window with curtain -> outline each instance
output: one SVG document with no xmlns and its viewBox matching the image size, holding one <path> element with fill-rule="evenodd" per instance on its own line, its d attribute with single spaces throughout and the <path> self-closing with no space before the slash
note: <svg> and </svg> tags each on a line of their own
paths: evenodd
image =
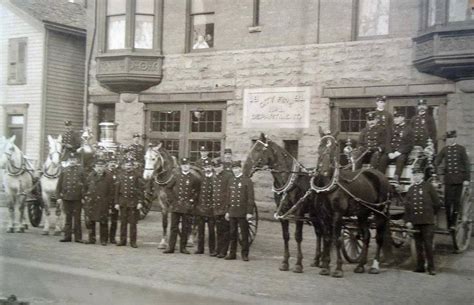
<svg viewBox="0 0 474 305">
<path fill-rule="evenodd" d="M 214 47 L 214 22 L 215 0 L 191 0 L 191 9 L 190 22 L 191 26 L 190 31 L 190 49 L 206 49 Z"/>
<path fill-rule="evenodd" d="M 467 19 L 470 14 L 469 6 L 472 1 L 468 0 L 449 0 L 449 11 L 448 20 L 449 22 L 464 21 Z"/>
<path fill-rule="evenodd" d="M 436 1 L 438 0 L 429 0 L 428 5 L 428 26 L 432 26 L 435 24 L 436 20 Z"/>
<path fill-rule="evenodd" d="M 135 28 L 134 47 L 142 49 L 152 49 L 153 45 L 154 27 L 154 0 L 136 0 L 135 21 Z"/>
<path fill-rule="evenodd" d="M 358 37 L 365 37 L 385 35 L 389 34 L 389 20 L 390 0 L 359 0 L 358 15 Z"/>
<path fill-rule="evenodd" d="M 126 0 L 107 0 L 107 16 L 106 20 L 107 26 L 107 49 L 110 50 L 125 49 L 126 25 Z"/>
</svg>

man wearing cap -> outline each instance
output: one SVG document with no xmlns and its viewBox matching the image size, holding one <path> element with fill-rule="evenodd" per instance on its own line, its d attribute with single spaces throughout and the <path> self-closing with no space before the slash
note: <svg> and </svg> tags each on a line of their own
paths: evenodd
<svg viewBox="0 0 474 305">
<path fill-rule="evenodd" d="M 394 121 L 392 115 L 386 109 L 385 111 L 386 101 L 386 96 L 376 97 L 376 105 L 375 116 L 377 120 L 377 124 L 389 131 L 392 130 L 393 122 Z"/>
<path fill-rule="evenodd" d="M 214 174 L 212 178 L 213 198 L 213 214 L 215 218 L 216 226 L 216 233 L 217 243 L 216 252 L 218 258 L 224 258 L 227 254 L 229 243 L 229 231 L 230 229 L 229 222 L 224 218 L 227 211 L 228 201 L 228 194 L 229 186 L 228 186 L 230 179 L 234 177 L 233 172 L 225 170 L 224 165 L 219 159 L 214 162 Z"/>
<path fill-rule="evenodd" d="M 404 166 L 413 147 L 413 139 L 414 135 L 412 130 L 410 126 L 405 123 L 405 114 L 401 111 L 396 111 L 394 114 L 394 123 L 393 128 L 391 134 L 391 141 L 387 153 L 382 156 L 381 160 L 381 164 L 380 168 L 384 174 L 389 163 L 394 161 L 396 165 L 394 176 L 394 180 L 398 183 L 401 174 Z"/>
<path fill-rule="evenodd" d="M 436 130 L 436 125 L 433 117 L 427 112 L 428 108 L 426 100 L 420 99 L 417 103 L 417 115 L 412 118 L 410 122 L 410 125 L 414 132 L 414 146 L 420 146 L 424 148 L 428 145 L 428 139 L 432 140 L 436 148 L 437 139 Z"/>
<path fill-rule="evenodd" d="M 200 149 L 200 157 L 196 162 L 195 164 L 198 168 L 203 169 L 204 162 L 207 160 L 211 161 L 209 157 L 209 151 L 204 147 L 206 146 L 201 146 Z"/>
<path fill-rule="evenodd" d="M 249 249 L 249 228 L 248 221 L 254 216 L 252 215 L 254 208 L 254 189 L 253 182 L 247 177 L 243 176 L 241 161 L 235 161 L 232 165 L 232 169 L 234 177 L 230 179 L 229 186 L 229 192 L 228 209 L 225 217 L 230 223 L 230 249 L 228 255 L 224 258 L 227 260 L 231 260 L 236 259 L 236 253 L 239 236 L 239 227 L 242 239 L 242 244 L 241 255 L 243 261 L 248 261 Z"/>
<path fill-rule="evenodd" d="M 134 160 L 131 158 L 126 158 L 124 166 L 124 171 L 118 176 L 115 189 L 115 209 L 120 210 L 120 220 L 121 224 L 120 229 L 120 240 L 117 246 L 125 246 L 127 242 L 127 227 L 130 226 L 130 246 L 137 249 L 137 225 L 139 217 L 139 211 L 142 207 L 143 199 L 143 187 L 140 174 L 134 169 Z"/>
<path fill-rule="evenodd" d="M 107 244 L 108 236 L 108 216 L 113 200 L 114 192 L 112 176 L 106 171 L 106 162 L 100 159 L 95 162 L 93 171 L 89 174 L 85 186 L 84 210 L 88 223 L 89 235 L 88 244 L 96 244 L 96 222 L 99 222 L 100 226 L 100 243 L 105 246 Z"/>
<path fill-rule="evenodd" d="M 163 253 L 174 253 L 178 234 L 179 232 L 179 224 L 181 220 L 180 247 L 180 252 L 184 254 L 191 254 L 186 249 L 187 240 L 190 232 L 193 210 L 199 196 L 200 187 L 201 183 L 198 177 L 191 170 L 188 158 L 181 158 L 180 170 L 175 177 L 175 178 L 169 185 L 173 191 L 174 197 L 172 201 L 170 209 L 171 213 L 171 225 L 168 250 L 167 248 Z"/>
<path fill-rule="evenodd" d="M 445 204 L 448 227 L 451 228 L 455 225 L 458 213 L 463 187 L 468 187 L 470 182 L 470 162 L 465 147 L 456 143 L 457 131 L 452 131 L 447 133 L 447 145 L 440 151 L 435 160 L 435 166 L 438 167 L 444 161 Z"/>
<path fill-rule="evenodd" d="M 201 183 L 199 198 L 194 209 L 195 220 L 197 224 L 198 245 L 195 254 L 204 254 L 205 238 L 205 228 L 206 222 L 208 227 L 208 243 L 210 256 L 216 256 L 215 247 L 215 241 L 216 237 L 215 232 L 215 221 L 213 213 L 213 180 L 214 174 L 212 165 L 209 159 L 205 159 L 203 163 L 204 174 Z"/>
<path fill-rule="evenodd" d="M 74 234 L 75 242 L 79 242 L 82 243 L 81 216 L 82 203 L 85 179 L 83 170 L 78 161 L 77 157 L 74 153 L 70 153 L 68 158 L 69 166 L 65 167 L 59 175 L 56 192 L 56 196 L 58 205 L 62 206 L 65 213 L 65 221 L 64 238 L 59 241 L 64 242 L 72 242 L 72 231 Z"/>
<path fill-rule="evenodd" d="M 229 148 L 225 148 L 222 162 L 223 162 L 224 170 L 231 172 L 232 168 L 232 150 Z"/>
<path fill-rule="evenodd" d="M 417 265 L 414 272 L 425 273 L 425 257 L 427 262 L 428 271 L 430 275 L 436 275 L 433 256 L 434 217 L 440 206 L 439 198 L 436 191 L 431 183 L 424 181 L 424 172 L 416 167 L 413 174 L 414 184 L 409 189 L 405 198 L 406 205 L 404 218 L 407 228 L 416 230 L 417 231 L 414 235 L 415 244 L 417 256 Z"/>
<path fill-rule="evenodd" d="M 111 199 L 112 200 L 110 212 L 110 226 L 108 235 L 109 237 L 109 242 L 116 245 L 116 237 L 117 227 L 119 215 L 119 211 L 115 207 L 115 196 L 113 195 Z M 113 153 L 109 158 L 107 165 L 107 172 L 112 178 L 114 190 L 113 194 L 115 194 L 115 187 L 119 170 L 118 164 L 116 158 Z"/>
<path fill-rule="evenodd" d="M 386 150 L 388 138 L 385 128 L 377 124 L 377 119 L 374 112 L 368 112 L 366 115 L 367 120 L 367 124 L 365 128 L 361 132 L 359 139 L 359 146 L 366 152 L 363 158 L 362 157 L 357 166 L 359 169 L 363 163 L 370 163 L 372 168 L 381 170 L 380 165 L 380 159 L 382 155 Z"/>
<path fill-rule="evenodd" d="M 70 153 L 76 153 L 76 151 L 80 148 L 81 144 L 81 142 L 80 135 L 72 129 L 72 122 L 69 120 L 65 120 L 67 121 L 64 121 L 66 131 L 65 132 L 62 136 L 62 142 L 65 149 L 64 157 L 63 155 L 64 160 L 67 160 Z"/>
<path fill-rule="evenodd" d="M 128 148 L 129 156 L 134 159 L 138 166 L 137 166 L 140 171 L 143 168 L 145 160 L 144 159 L 145 153 L 145 149 L 143 145 L 141 143 L 141 136 L 138 132 L 133 135 L 133 142 Z"/>
</svg>

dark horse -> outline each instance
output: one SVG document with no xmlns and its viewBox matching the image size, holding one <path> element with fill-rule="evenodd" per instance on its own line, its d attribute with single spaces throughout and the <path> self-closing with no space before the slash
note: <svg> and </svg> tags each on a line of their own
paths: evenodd
<svg viewBox="0 0 474 305">
<path fill-rule="evenodd" d="M 319 266 L 321 254 L 321 249 L 320 226 L 316 217 L 317 211 L 314 207 L 312 198 L 313 193 L 310 189 L 310 176 L 304 169 L 297 160 L 290 155 L 287 151 L 265 137 L 262 133 L 260 139 L 256 141 L 250 152 L 244 165 L 244 175 L 251 177 L 254 172 L 266 168 L 270 169 L 274 180 L 273 187 L 274 197 L 277 208 L 275 218 L 279 219 L 281 223 L 284 242 L 284 253 L 283 260 L 280 267 L 281 271 L 289 271 L 289 219 L 293 217 L 296 221 L 295 237 L 298 252 L 294 272 L 299 273 L 303 272 L 302 260 L 303 258 L 301 246 L 303 238 L 302 234 L 304 222 L 309 219 L 304 217 L 306 213 L 310 214 L 309 220 L 313 226 L 317 237 L 316 254 L 312 266 Z"/>
<path fill-rule="evenodd" d="M 389 223 L 388 212 L 390 185 L 385 175 L 374 169 L 351 171 L 340 169 L 338 161 L 339 155 L 339 148 L 336 139 L 331 135 L 325 134 L 320 131 L 321 138 L 318 150 L 318 161 L 315 175 L 311 181 L 311 187 L 316 193 L 315 200 L 320 202 L 327 218 L 324 223 L 330 225 L 325 225 L 323 231 L 324 242 L 321 275 L 330 275 L 330 253 L 333 240 L 336 245 L 337 261 L 336 268 L 331 276 L 338 277 L 343 277 L 341 249 L 342 245 L 341 231 L 343 224 L 343 217 L 356 216 L 358 224 L 364 244 L 361 259 L 354 271 L 358 273 L 363 273 L 367 258 L 370 236 L 369 225 L 369 215 L 374 214 L 377 233 L 376 237 L 377 249 L 373 264 L 369 273 L 379 273 L 378 263 L 382 246 L 390 247 L 390 242 L 384 242 L 389 234 Z M 384 253 L 390 254 L 390 250 Z"/>
</svg>

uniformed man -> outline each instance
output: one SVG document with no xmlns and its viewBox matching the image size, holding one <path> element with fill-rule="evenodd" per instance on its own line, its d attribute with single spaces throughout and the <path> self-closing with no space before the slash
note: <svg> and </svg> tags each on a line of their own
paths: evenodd
<svg viewBox="0 0 474 305">
<path fill-rule="evenodd" d="M 435 145 L 435 149 L 436 147 L 437 138 L 436 131 L 436 125 L 433 117 L 427 113 L 428 108 L 426 100 L 420 99 L 417 103 L 417 115 L 412 118 L 410 122 L 410 125 L 414 132 L 414 146 L 420 146 L 424 148 L 428 145 L 428 139 L 431 139 Z"/>
<path fill-rule="evenodd" d="M 116 245 L 116 238 L 117 226 L 119 215 L 119 211 L 114 208 L 115 204 L 115 196 L 112 196 L 112 200 L 110 212 L 110 226 L 108 235 L 109 237 L 109 242 Z M 112 178 L 114 188 L 116 184 L 119 168 L 115 155 L 111 155 L 107 164 L 107 171 Z M 114 193 L 115 195 L 115 188 Z"/>
<path fill-rule="evenodd" d="M 425 257 L 427 262 L 428 271 L 430 275 L 436 275 L 433 256 L 434 219 L 437 212 L 440 206 L 439 199 L 436 191 L 431 183 L 424 181 L 424 174 L 422 170 L 416 169 L 413 174 L 414 184 L 409 189 L 406 196 L 405 219 L 407 228 L 417 230 L 414 234 L 415 245 L 417 254 L 417 265 L 414 271 L 422 273 L 425 272 Z"/>
<path fill-rule="evenodd" d="M 117 178 L 117 182 L 115 188 L 115 209 L 120 210 L 120 220 L 121 224 L 120 229 L 120 240 L 117 246 L 125 246 L 127 242 L 127 227 L 130 226 L 130 246 L 137 249 L 137 225 L 139 217 L 139 211 L 142 207 L 143 199 L 143 187 L 141 177 L 134 168 L 134 160 L 130 158 L 126 158 L 124 166 L 124 169 Z"/>
<path fill-rule="evenodd" d="M 145 160 L 144 161 L 145 153 L 145 149 L 141 142 L 142 137 L 139 133 L 135 133 L 133 136 L 133 143 L 128 147 L 129 157 L 134 159 L 135 160 L 135 164 L 138 170 L 142 170 L 144 166 Z"/>
<path fill-rule="evenodd" d="M 65 214 L 65 219 L 64 238 L 59 241 L 63 242 L 72 242 L 72 231 L 74 231 L 75 242 L 82 243 L 81 216 L 82 203 L 84 187 L 84 172 L 78 161 L 76 154 L 70 152 L 68 160 L 68 166 L 64 168 L 59 177 L 56 191 L 57 203 L 62 206 Z"/>
<path fill-rule="evenodd" d="M 247 177 L 243 176 L 241 161 L 234 161 L 232 165 L 232 169 L 234 177 L 230 179 L 228 192 L 229 196 L 228 205 L 228 209 L 225 217 L 230 223 L 230 249 L 228 255 L 224 258 L 227 260 L 231 260 L 236 259 L 236 253 L 239 236 L 239 227 L 241 232 L 242 244 L 241 255 L 243 261 L 248 261 L 249 249 L 249 226 L 248 221 L 254 216 L 252 215 L 254 208 L 254 189 L 253 182 Z"/>
<path fill-rule="evenodd" d="M 65 132 L 62 136 L 62 142 L 64 147 L 64 151 L 63 160 L 68 160 L 70 152 L 71 153 L 76 153 L 78 149 L 79 149 L 81 145 L 81 141 L 80 136 L 77 132 L 74 131 L 72 127 L 72 122 L 69 120 L 65 120 L 64 123 L 66 131 Z"/>
<path fill-rule="evenodd" d="M 230 229 L 229 222 L 224 218 L 227 211 L 228 201 L 228 192 L 229 188 L 228 185 L 231 178 L 233 177 L 233 173 L 225 170 L 222 161 L 218 160 L 214 162 L 214 174 L 212 178 L 213 196 L 213 209 L 216 225 L 216 231 L 217 243 L 216 252 L 218 258 L 224 258 L 227 254 L 229 243 L 229 231 Z"/>
<path fill-rule="evenodd" d="M 391 134 L 391 141 L 387 153 L 382 155 L 381 162 L 381 166 L 380 167 L 383 173 L 385 173 L 387 167 L 390 162 L 395 162 L 396 166 L 394 176 L 394 180 L 399 184 L 399 179 L 405 165 L 408 159 L 408 157 L 413 147 L 413 142 L 414 136 L 413 132 L 411 128 L 405 121 L 405 114 L 401 111 L 396 111 L 394 114 L 394 123 L 393 128 Z"/>
<path fill-rule="evenodd" d="M 365 155 L 361 158 L 357 167 L 360 168 L 362 163 L 370 163 L 371 168 L 378 169 L 382 171 L 384 170 L 380 168 L 380 159 L 383 154 L 387 149 L 387 140 L 388 142 L 387 134 L 385 128 L 378 124 L 378 122 L 374 112 L 368 112 L 366 115 L 367 121 L 367 125 L 361 132 L 359 139 L 359 146 L 361 147 L 362 151 L 366 151 Z"/>
<path fill-rule="evenodd" d="M 106 162 L 100 159 L 95 162 L 93 171 L 89 174 L 85 186 L 84 210 L 88 223 L 89 235 L 88 244 L 96 244 L 96 222 L 99 222 L 100 226 L 100 242 L 103 246 L 107 245 L 108 235 L 108 218 L 113 200 L 114 192 L 112 175 L 106 171 Z"/>
<path fill-rule="evenodd" d="M 186 250 L 186 245 L 191 226 L 193 209 L 199 197 L 200 185 L 201 184 L 199 178 L 191 170 L 188 158 L 181 158 L 180 170 L 174 180 L 170 182 L 175 198 L 173 198 L 170 209 L 171 213 L 171 225 L 168 250 L 167 248 L 163 253 L 174 253 L 176 243 L 179 230 L 179 224 L 181 220 L 180 246 L 180 252 L 184 254 L 191 254 Z"/>
<path fill-rule="evenodd" d="M 377 124 L 381 126 L 387 130 L 390 131 L 392 130 L 393 122 L 394 120 L 392 114 L 385 109 L 386 105 L 386 96 L 376 97 L 376 105 L 375 116 L 377 119 Z"/>
<path fill-rule="evenodd" d="M 196 166 L 202 170 L 203 168 L 204 162 L 207 160 L 211 161 L 209 157 L 209 152 L 206 148 L 205 146 L 201 146 L 200 149 L 200 157 L 195 163 Z"/>
<path fill-rule="evenodd" d="M 435 164 L 437 168 L 444 160 L 445 203 L 448 226 L 451 230 L 456 223 L 463 187 L 468 187 L 470 182 L 470 162 L 465 147 L 456 143 L 457 131 L 452 131 L 447 133 L 447 144 L 439 153 L 435 160 Z"/>
<path fill-rule="evenodd" d="M 223 162 L 224 170 L 231 172 L 232 170 L 232 152 L 231 148 L 226 148 L 224 149 Z"/>
<path fill-rule="evenodd" d="M 195 220 L 197 224 L 198 242 L 195 254 L 204 254 L 205 238 L 205 228 L 206 222 L 208 229 L 208 243 L 210 256 L 216 256 L 215 247 L 215 241 L 216 237 L 215 232 L 215 219 L 213 213 L 213 182 L 214 174 L 212 165 L 209 159 L 203 160 L 203 167 L 204 173 L 201 183 L 199 198 L 194 209 Z"/>
</svg>

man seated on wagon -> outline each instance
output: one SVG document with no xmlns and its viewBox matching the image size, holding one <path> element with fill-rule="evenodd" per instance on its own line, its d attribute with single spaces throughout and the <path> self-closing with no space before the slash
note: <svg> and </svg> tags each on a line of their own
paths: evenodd
<svg viewBox="0 0 474 305">
<path fill-rule="evenodd" d="M 468 187 L 470 182 L 470 162 L 465 147 L 456 143 L 457 131 L 451 131 L 446 134 L 447 144 L 439 153 L 435 160 L 436 167 L 439 167 L 444 159 L 444 173 L 445 195 L 446 216 L 447 217 L 448 226 L 451 230 L 456 222 L 458 213 L 463 187 Z"/>
<path fill-rule="evenodd" d="M 424 148 L 428 146 L 428 139 L 432 140 L 434 144 L 434 148 L 436 149 L 436 142 L 437 138 L 436 125 L 433 116 L 428 113 L 428 108 L 426 100 L 420 99 L 417 103 L 417 114 L 411 119 L 410 124 L 414 132 L 414 146 L 420 146 Z"/>
<path fill-rule="evenodd" d="M 64 151 L 63 160 L 67 160 L 69 157 L 70 153 L 76 153 L 78 149 L 79 149 L 81 145 L 81 141 L 79 133 L 78 133 L 73 130 L 72 123 L 70 120 L 65 120 L 64 123 L 66 131 L 62 135 L 62 142 L 64 147 Z"/>
<path fill-rule="evenodd" d="M 407 162 L 410 153 L 413 147 L 413 140 L 414 136 L 413 131 L 409 125 L 405 123 L 405 114 L 401 111 L 396 111 L 394 114 L 394 123 L 393 128 L 391 134 L 391 139 L 390 143 L 389 148 L 386 153 L 382 155 L 380 162 L 380 168 L 384 174 L 389 163 L 395 162 L 396 167 L 393 179 L 394 179 L 395 183 L 399 183 L 399 179 L 402 173 L 404 167 Z"/>
<path fill-rule="evenodd" d="M 375 116 L 378 120 L 377 124 L 383 127 L 387 130 L 392 130 L 394 119 L 391 113 L 386 110 L 385 111 L 386 101 L 386 96 L 376 97 L 376 105 Z"/>
<path fill-rule="evenodd" d="M 366 163 L 370 163 L 371 168 L 378 169 L 384 171 L 380 167 L 380 159 L 382 155 L 386 150 L 387 144 L 387 133 L 384 127 L 380 125 L 378 125 L 378 121 L 374 112 L 368 112 L 366 115 L 367 123 L 366 127 L 362 130 L 359 139 L 359 149 L 364 155 L 361 159 L 356 166 L 360 168 L 362 164 Z"/>
</svg>

